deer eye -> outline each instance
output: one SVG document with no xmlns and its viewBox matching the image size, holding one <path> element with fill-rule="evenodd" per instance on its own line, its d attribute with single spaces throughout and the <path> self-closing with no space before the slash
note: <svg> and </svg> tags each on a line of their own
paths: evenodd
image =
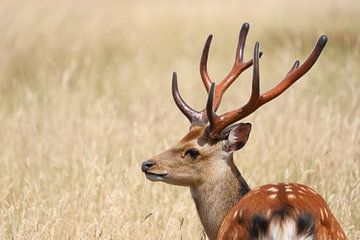
<svg viewBox="0 0 360 240">
<path fill-rule="evenodd" d="M 199 151 L 195 149 L 188 149 L 185 153 L 185 155 L 190 157 L 194 160 L 200 155 Z"/>
</svg>

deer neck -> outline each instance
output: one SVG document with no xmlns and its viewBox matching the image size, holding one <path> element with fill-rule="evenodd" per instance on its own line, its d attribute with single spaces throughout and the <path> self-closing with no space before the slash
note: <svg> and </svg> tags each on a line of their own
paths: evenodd
<svg viewBox="0 0 360 240">
<path fill-rule="evenodd" d="M 224 161 L 218 161 L 219 166 L 214 166 L 214 170 L 212 174 L 209 174 L 209 178 L 198 185 L 190 188 L 192 196 L 196 206 L 197 211 L 207 236 L 211 239 L 216 239 L 218 231 L 225 216 L 229 211 L 240 199 L 244 195 L 250 190 L 249 187 L 234 164 L 232 154 Z"/>
</svg>

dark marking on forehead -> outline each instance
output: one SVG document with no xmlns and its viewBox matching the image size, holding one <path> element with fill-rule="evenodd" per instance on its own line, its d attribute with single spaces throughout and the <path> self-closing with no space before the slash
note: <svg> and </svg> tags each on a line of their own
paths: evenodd
<svg viewBox="0 0 360 240">
<path fill-rule="evenodd" d="M 183 139 L 180 140 L 181 144 L 182 143 L 196 139 L 200 138 L 203 134 L 204 130 L 204 127 L 194 127 L 192 128 L 191 128 L 187 135 L 185 135 Z"/>
</svg>

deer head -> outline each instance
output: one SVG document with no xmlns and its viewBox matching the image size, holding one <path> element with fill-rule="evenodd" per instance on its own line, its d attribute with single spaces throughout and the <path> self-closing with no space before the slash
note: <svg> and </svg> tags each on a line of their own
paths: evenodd
<svg viewBox="0 0 360 240">
<path fill-rule="evenodd" d="M 176 104 L 181 111 L 189 120 L 191 124 L 189 132 L 179 142 L 169 149 L 142 163 L 142 170 L 150 181 L 160 181 L 176 185 L 189 186 L 196 204 L 197 209 L 206 232 L 211 239 L 215 238 L 222 220 L 227 211 L 236 204 L 241 197 L 249 191 L 248 186 L 233 162 L 233 152 L 242 148 L 247 142 L 251 129 L 251 124 L 238 122 L 266 103 L 277 97 L 293 84 L 297 80 L 310 70 L 320 55 L 327 41 L 327 36 L 321 36 L 313 50 L 302 65 L 297 60 L 279 84 L 267 92 L 260 94 L 259 75 L 259 59 L 262 54 L 259 50 L 259 43 L 257 42 L 254 48 L 253 59 L 244 63 L 243 59 L 245 43 L 250 24 L 244 23 L 240 32 L 234 65 L 228 75 L 217 85 L 210 80 L 207 70 L 207 61 L 212 35 L 207 38 L 202 54 L 200 64 L 200 73 L 202 81 L 208 93 L 207 106 L 201 111 L 197 111 L 190 107 L 182 98 L 179 93 L 177 83 L 177 74 L 173 72 L 172 83 L 172 93 Z M 226 90 L 242 72 L 253 65 L 252 93 L 247 103 L 238 109 L 220 115 L 216 114 L 223 95 Z"/>
<path fill-rule="evenodd" d="M 180 95 L 178 89 L 176 72 L 173 73 L 172 82 L 172 93 L 176 104 L 184 115 L 188 118 L 191 124 L 189 133 L 184 137 L 173 147 L 142 163 L 142 169 L 148 179 L 154 181 L 161 181 L 172 184 L 178 185 L 191 186 L 205 180 L 209 172 L 208 169 L 213 161 L 214 162 L 228 159 L 232 152 L 239 150 L 244 146 L 248 139 L 251 128 L 250 123 L 235 123 L 249 115 L 262 105 L 277 97 L 308 71 L 314 64 L 319 56 L 327 41 L 327 36 L 320 37 L 314 49 L 304 63 L 300 67 L 299 60 L 295 62 L 283 80 L 276 86 L 272 89 L 260 95 L 259 74 L 259 59 L 262 54 L 259 50 L 259 43 L 255 43 L 253 60 L 243 63 L 243 56 L 246 37 L 249 29 L 249 24 L 245 23 L 242 27 L 239 36 L 235 60 L 233 67 L 229 74 L 217 85 L 211 81 L 207 72 L 207 61 L 212 35 L 207 38 L 201 57 L 200 72 L 203 83 L 209 94 L 206 107 L 203 111 L 196 111 L 186 104 Z M 222 96 L 226 90 L 242 72 L 254 64 L 253 70 L 252 91 L 249 101 L 243 106 L 230 112 L 220 115 L 215 113 L 220 104 Z M 216 172 L 220 171 L 215 169 Z"/>
</svg>

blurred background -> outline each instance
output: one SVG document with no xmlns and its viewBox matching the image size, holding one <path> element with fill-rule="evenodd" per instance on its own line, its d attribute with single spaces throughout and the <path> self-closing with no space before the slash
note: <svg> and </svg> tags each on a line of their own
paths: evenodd
<svg viewBox="0 0 360 240">
<path fill-rule="evenodd" d="M 255 41 L 259 41 L 264 54 L 260 61 L 261 88 L 263 92 L 272 87 L 282 79 L 296 59 L 304 60 L 322 34 L 330 37 L 327 46 L 312 70 L 282 95 L 244 120 L 252 123 L 253 129 L 246 147 L 235 155 L 236 163 L 251 188 L 272 182 L 299 182 L 313 187 L 325 198 L 350 239 L 360 239 L 360 47 L 360 2 L 355 0 L 285 1 L 209 1 L 125 1 L 78 1 L 2 0 L 0 7 L 0 239 L 206 239 L 188 189 L 147 181 L 140 170 L 141 162 L 174 144 L 187 132 L 189 124 L 176 107 L 171 96 L 171 72 L 177 70 L 180 91 L 188 103 L 196 109 L 203 109 L 207 96 L 199 75 L 199 61 L 204 42 L 209 33 L 214 35 L 208 66 L 210 77 L 218 82 L 228 73 L 233 63 L 239 30 L 244 21 L 251 23 L 244 58 L 251 59 Z M 227 92 L 219 112 L 228 111 L 244 103 L 250 95 L 251 70 L 240 77 Z"/>
</svg>

